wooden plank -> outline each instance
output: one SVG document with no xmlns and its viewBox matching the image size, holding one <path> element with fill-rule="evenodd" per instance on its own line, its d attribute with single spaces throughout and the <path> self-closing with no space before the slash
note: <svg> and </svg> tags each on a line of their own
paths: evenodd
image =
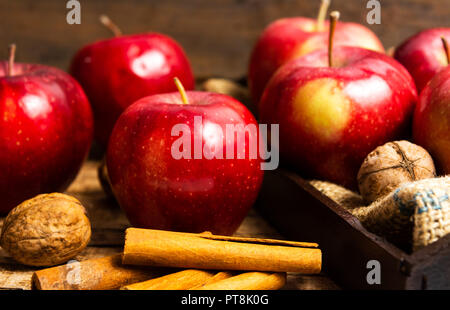
<svg viewBox="0 0 450 310">
<path fill-rule="evenodd" d="M 245 75 L 252 46 L 261 32 L 268 23 L 281 17 L 302 16 L 316 17 L 319 1 L 293 0 L 194 0 L 187 1 L 169 0 L 162 1 L 156 0 L 131 0 L 125 1 L 81 0 L 81 25 L 67 25 L 66 20 L 66 1 L 40 0 L 24 0 L 18 1 L 0 0 L 0 41 L 4 44 L 5 50 L 8 43 L 14 42 L 18 44 L 17 61 L 34 62 L 57 66 L 63 69 L 68 68 L 71 57 L 83 45 L 96 40 L 109 37 L 110 33 L 98 23 L 99 14 L 106 13 L 119 24 L 125 34 L 138 33 L 152 30 L 168 34 L 180 42 L 185 49 L 193 65 L 196 77 L 215 76 L 239 78 Z M 382 14 L 381 25 L 367 25 L 379 36 L 386 47 L 395 46 L 409 36 L 422 29 L 440 26 L 450 26 L 448 15 L 450 8 L 450 2 L 439 0 L 381 0 L 381 10 Z M 331 9 L 340 9 L 342 21 L 353 21 L 366 24 L 367 0 L 332 0 Z"/>
<path fill-rule="evenodd" d="M 412 254 L 412 258 L 414 261 L 414 265 L 410 273 L 411 274 L 407 284 L 407 289 L 442 290 L 450 290 L 450 235 L 446 235 L 446 236 L 435 242 L 423 248 Z"/>
<path fill-rule="evenodd" d="M 33 272 L 41 268 L 34 268 L 18 264 L 10 258 L 4 250 L 0 248 L 0 289 L 16 289 L 27 290 L 31 289 L 31 279 Z M 116 247 L 88 247 L 74 259 L 80 261 L 88 259 L 102 257 L 112 255 L 121 252 L 122 248 Z"/>
<path fill-rule="evenodd" d="M 129 223 L 121 209 L 112 200 L 107 198 L 102 189 L 97 176 L 98 161 L 87 161 L 74 182 L 66 192 L 78 198 L 86 208 L 93 228 L 93 232 L 90 245 L 74 259 L 81 261 L 86 259 L 111 255 L 122 251 L 124 239 L 124 229 L 129 227 Z M 4 250 L 0 249 L 0 288 L 19 289 L 31 289 L 31 274 L 38 269 L 21 265 L 13 261 Z M 237 231 L 235 236 L 250 237 L 284 239 L 280 234 L 252 209 L 251 211 Z M 294 289 L 334 289 L 338 288 L 331 280 L 323 275 L 307 276 L 293 273 L 288 275 L 288 282 L 285 288 Z M 0 219 L 0 228 L 3 220 Z"/>
</svg>

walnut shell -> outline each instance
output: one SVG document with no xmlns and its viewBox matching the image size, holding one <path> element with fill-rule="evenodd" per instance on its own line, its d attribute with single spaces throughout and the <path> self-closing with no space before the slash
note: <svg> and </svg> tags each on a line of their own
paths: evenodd
<svg viewBox="0 0 450 310">
<path fill-rule="evenodd" d="M 90 222 L 86 215 L 86 211 L 79 201 L 73 197 L 59 193 L 42 194 L 25 201 L 10 211 L 4 222 L 0 239 L 0 245 L 17 261 L 25 265 L 38 266 L 50 266 L 64 263 L 78 254 L 86 247 L 90 239 L 91 233 Z"/>
<path fill-rule="evenodd" d="M 248 88 L 245 87 L 234 81 L 228 79 L 218 78 L 210 78 L 205 81 L 200 85 L 199 89 L 209 92 L 214 92 L 227 95 L 232 97 L 243 103 L 252 113 L 256 115 L 257 113 L 255 105 L 252 104 L 250 94 Z"/>
<path fill-rule="evenodd" d="M 408 141 L 397 141 L 390 142 L 378 147 L 366 157 L 358 173 L 357 179 L 360 192 L 366 203 L 370 203 L 388 194 L 393 190 L 399 187 L 402 183 L 414 181 L 427 178 L 432 178 L 436 176 L 435 166 L 431 157 L 425 149 Z"/>
</svg>

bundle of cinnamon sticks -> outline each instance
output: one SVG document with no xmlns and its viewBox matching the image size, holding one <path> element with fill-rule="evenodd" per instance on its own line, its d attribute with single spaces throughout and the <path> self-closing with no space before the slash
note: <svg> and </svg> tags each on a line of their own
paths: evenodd
<svg viewBox="0 0 450 310">
<path fill-rule="evenodd" d="M 196 234 L 144 229 L 130 228 L 126 230 L 125 246 L 122 254 L 96 259 L 87 260 L 41 270 L 34 273 L 32 279 L 34 288 L 44 290 L 59 290 L 70 289 L 93 290 L 118 289 L 133 290 L 268 290 L 282 288 L 286 281 L 286 272 L 297 272 L 305 274 L 319 273 L 321 269 L 321 252 L 317 244 L 268 239 L 246 238 L 213 235 L 209 233 Z"/>
</svg>

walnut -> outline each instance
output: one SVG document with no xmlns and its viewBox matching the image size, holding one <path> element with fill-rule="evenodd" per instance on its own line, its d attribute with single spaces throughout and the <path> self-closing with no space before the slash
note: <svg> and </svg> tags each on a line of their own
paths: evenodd
<svg viewBox="0 0 450 310">
<path fill-rule="evenodd" d="M 366 157 L 358 173 L 358 184 L 360 192 L 366 203 L 370 203 L 388 194 L 402 183 L 414 181 L 427 178 L 432 178 L 436 176 L 435 166 L 431 157 L 427 151 L 423 148 L 407 141 L 396 141 L 387 143 L 377 148 Z"/>
<path fill-rule="evenodd" d="M 73 197 L 59 193 L 42 194 L 25 201 L 10 211 L 4 222 L 0 238 L 0 245 L 17 261 L 25 265 L 38 266 L 50 266 L 64 263 L 78 254 L 87 246 L 91 235 L 91 227 L 84 208 L 78 200 Z"/>
<path fill-rule="evenodd" d="M 205 81 L 200 85 L 200 89 L 209 92 L 214 92 L 227 95 L 232 97 L 243 103 L 253 114 L 257 114 L 255 107 L 251 102 L 250 94 L 248 88 L 245 87 L 234 81 L 228 79 L 218 78 L 210 78 Z"/>
<path fill-rule="evenodd" d="M 216 78 L 210 78 L 203 82 L 200 87 L 203 90 L 210 92 L 216 92 L 221 94 L 225 94 L 235 98 L 242 102 L 248 101 L 250 96 L 248 89 L 237 83 L 233 81 L 228 79 Z"/>
</svg>

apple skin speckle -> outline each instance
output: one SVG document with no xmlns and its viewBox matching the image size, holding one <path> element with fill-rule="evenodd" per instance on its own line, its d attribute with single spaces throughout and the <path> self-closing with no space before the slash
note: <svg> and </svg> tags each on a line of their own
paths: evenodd
<svg viewBox="0 0 450 310">
<path fill-rule="evenodd" d="M 317 29 L 317 19 L 298 17 L 292 17 L 290 18 L 281 18 L 271 23 L 263 32 L 254 47 L 251 56 L 249 67 L 249 84 L 253 102 L 258 103 L 265 88 L 270 79 L 281 66 L 291 60 L 302 56 L 314 51 L 327 48 L 328 44 L 328 34 L 329 22 L 326 21 L 323 29 Z M 382 44 L 375 34 L 368 28 L 360 24 L 349 22 L 339 22 L 336 26 L 333 46 L 356 46 L 384 53 L 384 49 Z"/>
<path fill-rule="evenodd" d="M 95 139 L 106 148 L 110 134 L 116 121 L 120 115 L 127 107 L 140 98 L 154 94 L 171 92 L 177 90 L 172 78 L 178 77 L 184 85 L 187 90 L 194 88 L 195 82 L 189 61 L 180 45 L 168 36 L 157 33 L 144 33 L 146 34 L 125 35 L 95 42 L 85 46 L 78 51 L 73 58 L 70 68 L 70 73 L 79 81 L 86 93 L 93 107 L 95 120 Z"/>
<path fill-rule="evenodd" d="M 328 67 L 327 62 L 328 53 L 326 49 L 314 52 L 291 61 L 282 66 L 272 78 L 266 88 L 259 103 L 260 122 L 268 124 L 279 124 L 280 146 L 280 156 L 281 162 L 300 172 L 303 176 L 331 181 L 352 189 L 357 189 L 357 173 L 365 157 L 378 146 L 390 141 L 406 138 L 410 135 L 409 128 L 417 98 L 417 92 L 412 78 L 404 67 L 392 58 L 380 53 L 356 47 L 340 47 L 333 48 L 333 57 L 346 63 L 345 67 Z"/>
<path fill-rule="evenodd" d="M 448 64 L 442 42 L 442 38 L 445 38 L 450 43 L 450 28 L 430 28 L 422 31 L 405 40 L 402 44 L 397 47 L 395 51 L 394 58 L 402 64 L 410 73 L 414 80 L 419 93 L 420 94 L 429 81 L 439 72 L 446 67 Z"/>
<path fill-rule="evenodd" d="M 443 175 L 450 174 L 450 90 L 450 66 L 437 74 L 425 87 L 421 93 L 415 109 L 413 121 L 413 136 L 414 142 L 424 147 L 432 156 L 438 169 L 438 174 Z"/>
<path fill-rule="evenodd" d="M 93 138 L 93 118 L 91 108 L 83 91 L 76 81 L 68 74 L 58 69 L 41 65 L 14 63 L 14 76 L 7 76 L 4 70 L 7 66 L 6 62 L 0 62 L 0 214 L 4 214 L 24 200 L 41 193 L 63 191 L 75 177 L 88 153 Z"/>
<path fill-rule="evenodd" d="M 178 93 L 172 93 L 150 96 L 139 100 L 128 108 L 120 117 L 113 130 L 107 152 L 107 167 L 114 193 L 132 225 L 137 227 L 192 232 L 210 231 L 215 234 L 230 235 L 237 229 L 255 201 L 263 179 L 263 172 L 260 167 L 261 159 L 249 159 L 248 152 L 245 159 L 226 159 L 226 139 L 218 140 L 223 147 L 224 159 L 212 158 L 193 159 L 194 139 L 194 117 L 201 116 L 203 125 L 209 123 L 219 125 L 225 134 L 226 124 L 257 125 L 254 117 L 240 102 L 228 96 L 214 93 L 187 91 L 189 104 L 180 104 L 180 97 Z M 171 145 L 181 136 L 171 136 L 171 129 L 178 124 L 185 124 L 190 128 L 191 154 L 192 159 L 174 159 L 171 152 Z M 219 137 L 214 131 L 202 135 L 202 146 Z M 237 138 L 233 143 L 228 142 L 231 147 L 237 148 Z M 249 141 L 246 137 L 244 147 L 248 148 Z M 251 137 L 257 141 L 258 137 Z"/>
</svg>

